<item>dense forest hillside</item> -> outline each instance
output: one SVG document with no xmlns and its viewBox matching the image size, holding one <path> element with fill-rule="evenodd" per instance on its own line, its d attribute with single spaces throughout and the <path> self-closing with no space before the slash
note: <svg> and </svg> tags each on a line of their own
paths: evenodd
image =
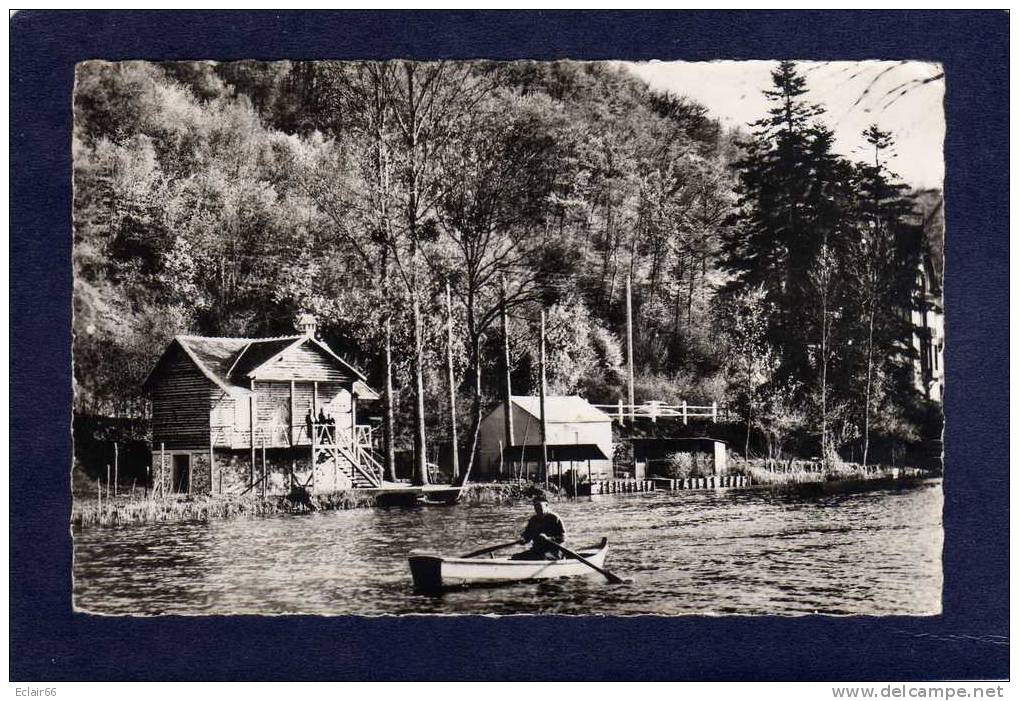
<svg viewBox="0 0 1019 701">
<path fill-rule="evenodd" d="M 396 444 L 421 446 L 420 424 L 441 441 L 448 396 L 444 378 L 446 285 L 452 298 L 461 434 L 470 445 L 480 415 L 499 399 L 501 358 L 500 297 L 509 309 L 514 392 L 535 392 L 538 313 L 547 310 L 550 390 L 610 403 L 625 394 L 625 289 L 632 279 L 635 325 L 636 400 L 718 402 L 735 410 L 749 430 L 748 450 L 836 455 L 848 445 L 866 445 L 872 434 L 907 442 L 918 438 L 927 409 L 912 387 L 909 316 L 918 261 L 931 240 L 915 215 L 935 208 L 940 195 L 912 198 L 882 164 L 891 139 L 875 125 L 867 163 L 837 157 L 793 63 L 781 65 L 769 96 L 776 109 L 744 133 L 727 132 L 703 107 L 681 96 L 655 93 L 624 69 L 596 62 L 424 64 L 90 62 L 79 65 L 75 93 L 74 168 L 74 309 L 75 411 L 82 415 L 145 416 L 142 380 L 174 334 L 257 336 L 291 333 L 298 314 L 313 312 L 325 339 L 382 387 L 391 373 Z"/>
</svg>

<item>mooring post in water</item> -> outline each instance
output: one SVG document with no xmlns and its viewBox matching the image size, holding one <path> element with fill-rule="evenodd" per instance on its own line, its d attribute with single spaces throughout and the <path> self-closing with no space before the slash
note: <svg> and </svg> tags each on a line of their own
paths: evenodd
<svg viewBox="0 0 1019 701">
<path fill-rule="evenodd" d="M 628 273 L 626 280 L 626 322 L 627 344 L 627 372 L 628 402 L 630 406 L 630 422 L 633 423 L 635 419 L 634 408 L 635 401 L 634 384 L 633 330 L 632 321 L 632 284 L 631 277 Z"/>
<path fill-rule="evenodd" d="M 317 381 L 314 386 L 312 409 L 313 422 L 311 426 L 311 456 L 310 463 L 311 473 L 309 478 L 309 482 L 313 487 L 318 451 L 318 427 L 315 421 L 317 421 L 317 414 L 315 414 L 315 406 L 317 402 Z"/>
<path fill-rule="evenodd" d="M 456 420 L 456 384 L 454 370 L 453 347 L 454 338 L 453 325 L 453 313 L 451 287 L 447 280 L 445 287 L 446 309 L 446 329 L 447 333 L 446 346 L 447 373 L 449 408 L 449 424 L 451 451 L 451 463 L 452 479 L 455 484 L 460 476 Z"/>
<path fill-rule="evenodd" d="M 163 482 L 166 472 L 165 459 L 165 443 L 160 442 L 160 461 L 159 484 L 159 490 L 161 497 L 164 493 Z"/>
<path fill-rule="evenodd" d="M 108 501 L 110 497 L 111 483 L 111 468 L 108 463 L 106 466 L 106 490 L 107 494 L 106 494 Z"/>
<path fill-rule="evenodd" d="M 357 416 L 358 394 L 352 390 L 351 395 L 350 427 L 351 445 L 351 449 L 354 454 L 360 458 L 360 447 L 357 429 Z"/>
<path fill-rule="evenodd" d="M 295 425 L 296 425 L 295 396 L 296 389 L 295 384 L 295 379 L 290 379 L 289 396 L 289 404 L 290 424 L 288 434 L 289 443 L 292 449 L 296 444 Z"/>
<path fill-rule="evenodd" d="M 212 438 L 210 433 L 209 460 L 209 493 L 211 494 L 215 493 L 216 475 L 217 473 L 214 452 L 214 446 Z"/>
<path fill-rule="evenodd" d="M 255 479 L 256 450 L 255 445 L 256 418 L 254 384 L 252 380 L 252 393 L 249 397 L 249 433 L 250 455 L 249 478 L 249 488 L 253 488 Z"/>
<path fill-rule="evenodd" d="M 119 448 L 117 442 L 114 442 L 113 446 L 114 450 L 114 496 L 119 496 Z"/>
<path fill-rule="evenodd" d="M 546 399 L 546 366 L 545 321 L 545 311 L 543 308 L 540 313 L 540 352 L 539 356 L 540 368 L 540 412 L 541 466 L 546 489 L 549 487 L 549 479 L 547 453 Z"/>
<path fill-rule="evenodd" d="M 508 328 L 508 318 L 506 306 L 506 281 L 504 275 L 501 279 L 500 311 L 503 348 L 504 379 L 503 386 L 504 412 L 504 439 L 506 448 L 512 447 L 514 440 L 514 433 L 512 409 L 511 362 Z"/>
<path fill-rule="evenodd" d="M 267 455 L 266 450 L 265 437 L 263 436 L 261 440 L 261 449 L 262 467 L 260 479 L 261 485 L 261 493 L 264 498 L 266 491 L 267 467 Z"/>
</svg>

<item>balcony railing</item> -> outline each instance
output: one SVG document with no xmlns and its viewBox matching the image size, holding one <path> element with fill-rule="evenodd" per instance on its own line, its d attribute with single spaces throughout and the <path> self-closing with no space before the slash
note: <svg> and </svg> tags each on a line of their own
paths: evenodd
<svg viewBox="0 0 1019 701">
<path fill-rule="evenodd" d="M 601 404 L 592 405 L 605 412 L 621 424 L 627 421 L 633 422 L 637 419 L 649 419 L 656 423 L 658 418 L 674 418 L 681 419 L 685 424 L 694 419 L 706 419 L 713 422 L 724 421 L 730 418 L 728 410 L 713 403 L 709 405 L 697 405 L 689 404 L 685 401 L 679 404 L 669 404 L 659 401 L 649 401 L 642 404 L 629 405 L 623 403 L 621 399 L 616 405 Z"/>
<path fill-rule="evenodd" d="M 249 427 L 231 425 L 211 425 L 210 436 L 213 446 L 219 448 L 232 448 L 236 449 L 253 447 L 279 448 L 312 446 L 312 436 L 307 424 L 290 426 L 277 424 L 266 426 L 256 426 L 253 432 Z M 373 433 L 371 425 L 355 425 L 353 429 L 353 443 L 365 449 L 371 449 L 373 445 Z M 330 434 L 338 434 L 345 444 L 350 442 L 351 430 L 350 425 L 334 424 L 317 424 L 311 424 L 312 430 L 328 430 Z"/>
</svg>

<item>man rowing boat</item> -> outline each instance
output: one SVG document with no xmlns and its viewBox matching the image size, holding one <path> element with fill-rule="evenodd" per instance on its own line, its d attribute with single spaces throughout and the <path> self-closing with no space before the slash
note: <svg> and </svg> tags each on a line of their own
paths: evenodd
<svg viewBox="0 0 1019 701">
<path fill-rule="evenodd" d="M 535 513 L 529 520 L 519 542 L 523 544 L 531 543 L 530 549 L 512 556 L 513 560 L 557 560 L 563 557 L 560 550 L 548 541 L 556 543 L 563 543 L 565 539 L 565 531 L 563 522 L 556 514 L 548 510 L 548 502 L 544 496 L 539 495 L 535 497 L 533 501 Z"/>
</svg>

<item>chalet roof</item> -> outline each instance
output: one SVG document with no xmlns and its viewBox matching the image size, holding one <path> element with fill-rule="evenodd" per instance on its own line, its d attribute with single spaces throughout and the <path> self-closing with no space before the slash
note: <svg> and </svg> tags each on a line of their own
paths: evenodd
<svg viewBox="0 0 1019 701">
<path fill-rule="evenodd" d="M 220 380 L 225 383 L 230 374 L 230 369 L 238 354 L 242 352 L 251 339 L 202 337 L 192 336 L 177 336 L 174 340 L 180 344 L 207 376 L 214 381 Z"/>
<path fill-rule="evenodd" d="M 376 400 L 380 399 L 380 395 L 366 383 L 360 380 L 358 380 L 353 383 L 353 392 L 359 399 Z"/>
<path fill-rule="evenodd" d="M 244 377 L 294 344 L 301 337 L 284 337 L 278 338 L 257 340 L 249 342 L 236 357 L 230 370 L 230 374 L 240 377 Z"/>
<path fill-rule="evenodd" d="M 632 443 L 633 457 L 638 460 L 662 460 L 677 452 L 686 453 L 700 452 L 707 453 L 714 451 L 716 444 L 728 445 L 725 440 L 706 436 L 693 437 L 643 438 L 637 438 L 627 439 Z"/>
<path fill-rule="evenodd" d="M 568 462 L 592 460 L 606 460 L 611 458 L 597 444 L 583 443 L 581 444 L 546 444 L 546 455 L 548 462 Z M 520 462 L 540 462 L 542 455 L 542 445 L 527 444 L 529 445 L 517 445 L 504 447 L 502 455 L 503 461 L 507 463 Z"/>
<path fill-rule="evenodd" d="M 578 396 L 545 396 L 546 423 L 594 423 L 611 422 L 611 416 L 591 405 L 584 399 Z M 540 398 L 536 396 L 512 396 L 512 403 L 535 418 L 540 420 Z"/>
<path fill-rule="evenodd" d="M 354 391 L 363 399 L 378 399 L 378 394 L 367 385 L 365 376 L 361 371 L 335 354 L 326 344 L 312 337 L 300 335 L 268 338 L 238 338 L 177 335 L 145 381 L 144 386 L 148 387 L 161 365 L 163 359 L 176 344 L 183 350 L 206 377 L 230 394 L 241 395 L 250 393 L 250 375 L 260 367 L 271 361 L 289 349 L 305 342 L 311 342 L 336 362 L 351 372 L 354 377 Z"/>
</svg>

